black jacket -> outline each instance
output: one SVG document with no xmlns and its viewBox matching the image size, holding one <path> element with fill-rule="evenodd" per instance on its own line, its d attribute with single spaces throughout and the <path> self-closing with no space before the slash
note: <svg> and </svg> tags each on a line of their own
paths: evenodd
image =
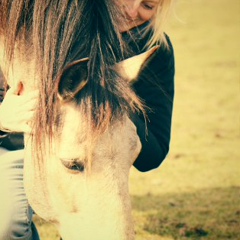
<svg viewBox="0 0 240 240">
<path fill-rule="evenodd" d="M 165 158 L 169 150 L 171 131 L 172 114 L 174 94 L 174 78 L 175 72 L 174 57 L 174 53 L 172 45 L 168 36 L 166 36 L 169 48 L 163 45 L 158 49 L 150 59 L 148 63 L 141 72 L 136 83 L 134 83 L 133 87 L 138 96 L 142 99 L 150 110 L 147 110 L 148 121 L 146 122 L 148 131 L 146 132 L 146 127 L 143 115 L 135 116 L 133 120 L 137 127 L 138 134 L 142 144 L 142 151 L 133 165 L 140 171 L 148 171 L 158 167 Z M 146 51 L 145 45 L 152 33 L 150 30 L 146 35 L 143 36 L 142 31 L 146 26 L 148 24 L 144 24 L 130 31 L 130 33 L 123 33 L 123 38 L 131 50 L 130 56 L 128 53 L 127 57 L 130 57 Z"/>
</svg>

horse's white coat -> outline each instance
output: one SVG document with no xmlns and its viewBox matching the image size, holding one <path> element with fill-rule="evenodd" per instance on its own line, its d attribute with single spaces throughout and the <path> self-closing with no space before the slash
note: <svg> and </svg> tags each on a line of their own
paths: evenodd
<svg viewBox="0 0 240 240">
<path fill-rule="evenodd" d="M 78 159 L 82 161 L 88 157 L 86 149 L 88 144 L 85 137 L 80 135 L 84 132 L 84 120 L 79 112 L 76 112 L 74 107 L 68 106 L 66 111 L 64 127 L 62 133 L 62 140 L 56 148 L 54 154 L 48 157 L 46 163 L 46 172 L 42 174 L 43 180 L 36 173 L 33 176 L 31 173 L 35 167 L 31 161 L 26 161 L 25 166 L 25 173 L 26 189 L 30 203 L 38 214 L 47 220 L 54 221 L 58 227 L 63 239 L 75 240 L 80 239 L 111 239 L 113 240 L 134 239 L 133 227 L 131 216 L 131 208 L 130 199 L 128 191 L 128 176 L 131 165 L 139 153 L 141 148 L 141 144 L 136 133 L 136 128 L 126 116 L 122 122 L 117 122 L 114 126 L 110 126 L 108 130 L 93 144 L 91 155 L 92 159 L 91 170 L 89 171 L 75 173 L 63 166 L 60 159 Z M 37 190 L 45 188 L 48 192 L 46 197 Z M 79 119 L 79 121 L 72 121 L 72 119 Z"/>
<path fill-rule="evenodd" d="M 134 232 L 131 214 L 131 206 L 128 188 L 128 181 L 129 171 L 133 163 L 137 157 L 141 149 L 141 144 L 136 131 L 136 127 L 126 115 L 123 120 L 116 122 L 111 126 L 91 145 L 90 154 L 87 150 L 89 145 L 86 134 L 85 125 L 88 124 L 79 110 L 71 103 L 66 103 L 62 105 L 62 115 L 63 127 L 59 139 L 55 139 L 53 143 L 53 149 L 47 150 L 43 164 L 39 166 L 32 160 L 32 147 L 27 135 L 25 137 L 25 153 L 24 174 L 25 188 L 28 199 L 35 212 L 41 217 L 54 223 L 57 227 L 64 240 L 134 240 Z M 11 72 L 6 78 L 11 79 L 8 84 L 12 87 L 16 87 L 19 82 L 23 83 L 26 92 L 30 91 L 34 89 L 34 83 L 29 80 L 36 79 L 36 75 L 33 71 L 32 65 L 22 64 L 21 59 L 15 58 Z M 137 76 L 137 73 L 145 60 L 153 53 L 152 49 L 151 51 L 138 57 L 128 59 L 127 63 L 119 63 L 117 67 L 127 79 Z M 92 159 L 90 171 L 86 165 L 84 172 L 75 172 L 66 168 L 61 162 L 61 158 L 69 162 L 73 158 L 86 164 L 89 155 Z M 129 72 L 126 68 L 128 66 L 133 66 Z M 5 59 L 1 53 L 0 61 Z M 133 74 L 128 78 L 129 73 Z"/>
</svg>

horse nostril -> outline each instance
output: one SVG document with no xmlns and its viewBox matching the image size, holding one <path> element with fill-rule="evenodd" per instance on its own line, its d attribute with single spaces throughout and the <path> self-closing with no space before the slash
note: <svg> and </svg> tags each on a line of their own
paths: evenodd
<svg viewBox="0 0 240 240">
<path fill-rule="evenodd" d="M 84 163 L 80 161 L 77 159 L 60 159 L 62 164 L 68 169 L 74 172 L 83 172 L 85 168 Z"/>
</svg>

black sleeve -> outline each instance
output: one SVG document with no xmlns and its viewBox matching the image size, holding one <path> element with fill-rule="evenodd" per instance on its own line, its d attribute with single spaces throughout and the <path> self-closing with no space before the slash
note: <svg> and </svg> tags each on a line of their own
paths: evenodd
<svg viewBox="0 0 240 240">
<path fill-rule="evenodd" d="M 171 131 L 172 114 L 174 93 L 174 76 L 175 72 L 174 57 L 174 50 L 168 37 L 167 37 L 169 49 L 163 46 L 159 48 L 142 70 L 137 81 L 133 86 L 136 93 L 144 102 L 147 107 L 147 114 L 148 120 L 145 122 L 143 115 L 134 116 L 133 121 L 137 127 L 137 131 L 142 144 L 142 148 L 141 152 L 133 165 L 140 171 L 144 172 L 159 167 L 159 166 L 165 158 L 169 150 Z"/>
<path fill-rule="evenodd" d="M 0 132 L 0 146 L 9 150 L 14 150 L 23 149 L 24 147 L 24 141 L 23 134 L 21 133 L 8 133 L 1 131 Z M 0 68 L 0 106 L 2 102 L 3 101 L 5 92 L 3 78 L 2 73 Z"/>
<path fill-rule="evenodd" d="M 0 106 L 2 102 L 4 97 L 4 89 L 3 85 L 4 85 L 2 73 L 0 68 Z M 2 138 L 6 136 L 6 133 L 0 130 L 0 138 Z M 1 145 L 1 140 L 0 143 Z"/>
</svg>

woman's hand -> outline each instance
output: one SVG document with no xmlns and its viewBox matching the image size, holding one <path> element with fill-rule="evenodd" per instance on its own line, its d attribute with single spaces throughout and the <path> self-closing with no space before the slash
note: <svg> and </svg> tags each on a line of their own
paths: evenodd
<svg viewBox="0 0 240 240">
<path fill-rule="evenodd" d="M 33 91 L 29 93 L 25 93 L 22 95 L 17 95 L 14 90 L 15 89 L 10 88 L 7 92 L 5 96 L 3 101 L 0 106 L 0 130 L 7 132 L 20 132 L 31 133 L 31 124 L 30 124 L 34 115 L 34 111 L 36 107 L 38 95 L 38 91 Z"/>
</svg>

